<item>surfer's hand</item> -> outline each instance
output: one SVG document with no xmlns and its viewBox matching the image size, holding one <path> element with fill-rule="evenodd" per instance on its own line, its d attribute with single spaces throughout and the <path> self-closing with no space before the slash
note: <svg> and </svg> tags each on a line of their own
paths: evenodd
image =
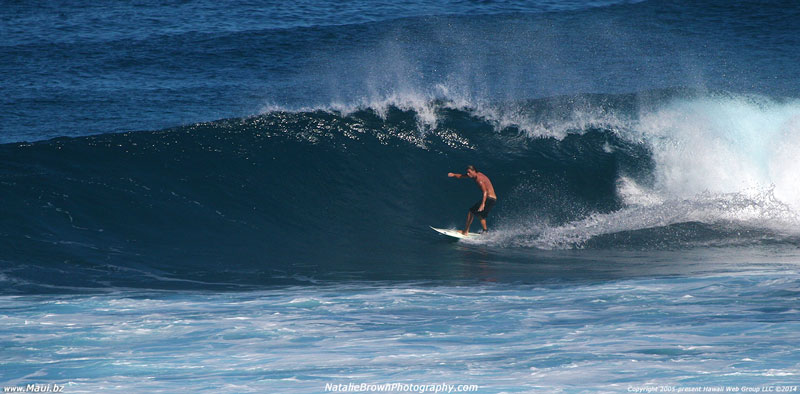
<svg viewBox="0 0 800 394">
<path fill-rule="evenodd" d="M 448 172 L 448 177 L 454 177 L 457 175 L 451 172 L 449 174 Z"/>
</svg>

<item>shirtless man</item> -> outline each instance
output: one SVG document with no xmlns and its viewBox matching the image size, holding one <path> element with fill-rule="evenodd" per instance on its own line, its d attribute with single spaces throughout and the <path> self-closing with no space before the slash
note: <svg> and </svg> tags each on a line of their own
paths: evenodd
<svg viewBox="0 0 800 394">
<path fill-rule="evenodd" d="M 489 179 L 485 174 L 478 172 L 474 166 L 468 165 L 466 174 L 448 173 L 448 177 L 460 178 L 473 178 L 480 188 L 483 194 L 481 200 L 471 207 L 468 213 L 465 229 L 461 233 L 467 236 L 471 224 L 475 215 L 479 216 L 482 227 L 484 232 L 488 231 L 486 220 L 488 214 L 497 201 L 497 197 Z"/>
</svg>

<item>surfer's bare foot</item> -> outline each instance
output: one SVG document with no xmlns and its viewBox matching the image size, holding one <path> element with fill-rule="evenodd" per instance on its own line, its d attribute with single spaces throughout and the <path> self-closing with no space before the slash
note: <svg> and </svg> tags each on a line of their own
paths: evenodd
<svg viewBox="0 0 800 394">
<path fill-rule="evenodd" d="M 467 234 L 468 236 L 468 231 L 464 230 L 463 230 L 459 232 L 462 232 L 460 233 L 466 236 Z"/>
</svg>

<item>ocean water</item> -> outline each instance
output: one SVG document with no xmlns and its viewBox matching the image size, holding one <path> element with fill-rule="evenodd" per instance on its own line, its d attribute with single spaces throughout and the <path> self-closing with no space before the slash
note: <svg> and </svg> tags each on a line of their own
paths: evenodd
<svg viewBox="0 0 800 394">
<path fill-rule="evenodd" d="M 0 22 L 0 384 L 6 390 L 85 392 L 458 392 L 505 393 L 552 392 L 796 392 L 800 390 L 800 72 L 800 5 L 793 2 L 663 1 L 383 1 L 217 2 L 185 1 L 1 3 Z M 476 241 L 453 241 L 431 231 L 428 226 L 460 228 L 480 193 L 472 182 L 447 178 L 472 163 L 491 178 L 500 201 L 489 217 L 490 233 Z"/>
</svg>

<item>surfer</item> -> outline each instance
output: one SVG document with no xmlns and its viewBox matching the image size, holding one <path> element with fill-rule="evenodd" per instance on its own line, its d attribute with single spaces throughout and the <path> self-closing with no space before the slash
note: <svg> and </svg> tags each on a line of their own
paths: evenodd
<svg viewBox="0 0 800 394">
<path fill-rule="evenodd" d="M 448 173 L 448 177 L 457 178 L 473 178 L 483 193 L 482 199 L 470 208 L 468 214 L 465 228 L 461 233 L 467 236 L 471 224 L 476 214 L 479 218 L 484 232 L 488 231 L 486 219 L 489 212 L 496 203 L 497 197 L 490 180 L 486 175 L 478 171 L 473 165 L 468 165 L 466 174 Z"/>
</svg>

